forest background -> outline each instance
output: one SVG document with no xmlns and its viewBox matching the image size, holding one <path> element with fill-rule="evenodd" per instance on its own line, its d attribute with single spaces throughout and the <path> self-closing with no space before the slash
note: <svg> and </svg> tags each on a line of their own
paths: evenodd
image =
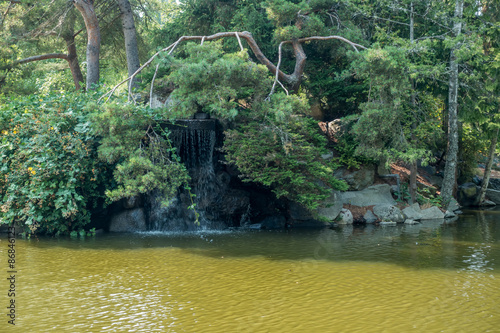
<svg viewBox="0 0 500 333">
<path fill-rule="evenodd" d="M 84 228 L 96 208 L 119 199 L 156 190 L 162 190 L 166 204 L 181 186 L 189 191 L 189 175 L 159 123 L 189 117 L 200 110 L 228 122 L 224 145 L 227 163 L 236 165 L 243 179 L 269 187 L 279 197 L 287 197 L 313 211 L 332 189 L 345 190 L 346 184 L 333 176 L 333 170 L 340 165 L 355 168 L 368 163 L 405 163 L 411 171 L 408 194 L 410 203 L 417 199 L 416 178 L 417 163 L 444 163 L 444 179 L 438 204 L 446 208 L 458 184 L 470 180 L 479 161 L 486 163 L 483 185 L 477 204 L 482 204 L 494 158 L 500 125 L 499 110 L 500 26 L 498 22 L 500 3 L 494 0 L 414 1 L 403 0 L 289 1 L 284 0 L 188 1 L 83 0 L 23 1 L 13 0 L 0 2 L 0 209 L 2 223 L 19 222 L 32 232 L 66 233 Z M 316 122 L 342 119 L 343 133 L 334 145 L 335 159 L 327 161 L 320 156 L 333 147 L 320 132 Z M 151 109 L 154 97 L 163 95 L 171 101 L 162 108 Z"/>
</svg>

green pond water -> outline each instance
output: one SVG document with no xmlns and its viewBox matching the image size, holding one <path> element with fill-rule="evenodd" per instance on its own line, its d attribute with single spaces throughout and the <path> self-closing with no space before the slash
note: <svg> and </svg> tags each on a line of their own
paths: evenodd
<svg viewBox="0 0 500 333">
<path fill-rule="evenodd" d="M 436 332 L 500 332 L 500 210 L 488 211 L 467 211 L 458 221 L 448 224 L 428 222 L 416 226 L 379 227 L 373 226 L 315 230 L 267 231 L 225 231 L 221 232 L 106 234 L 84 239 L 44 238 L 16 241 L 16 326 L 8 324 L 8 298 L 7 236 L 2 234 L 0 244 L 0 262 L 4 277 L 0 285 L 2 314 L 0 332 Z"/>
</svg>

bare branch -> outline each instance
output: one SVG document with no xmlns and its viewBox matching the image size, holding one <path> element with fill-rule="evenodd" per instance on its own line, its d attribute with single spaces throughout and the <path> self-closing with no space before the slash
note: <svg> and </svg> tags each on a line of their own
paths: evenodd
<svg viewBox="0 0 500 333">
<path fill-rule="evenodd" d="M 159 67 L 160 64 L 158 63 L 156 67 L 156 69 L 151 83 L 150 94 L 150 107 L 152 107 L 153 93 L 154 82 L 157 75 L 157 74 Z"/>
<path fill-rule="evenodd" d="M 357 48 L 366 49 L 368 49 L 362 45 L 352 42 L 349 40 L 343 37 L 339 36 L 324 36 L 326 37 L 320 36 L 311 36 L 313 37 L 308 37 L 299 39 L 297 40 L 301 43 L 306 41 L 317 40 L 326 40 L 335 39 L 340 40 L 347 43 L 352 46 L 355 50 L 357 52 L 359 52 Z"/>
<path fill-rule="evenodd" d="M 68 60 L 68 55 L 66 54 L 57 53 L 53 53 L 51 54 L 47 54 L 34 56 L 15 61 L 12 65 L 15 66 L 15 65 L 27 63 L 37 61 L 51 59 L 61 59 Z"/>
<path fill-rule="evenodd" d="M 277 82 L 279 82 L 278 78 L 279 74 L 279 68 L 281 63 L 282 57 L 282 46 L 284 43 L 285 42 L 281 42 L 279 45 L 278 52 L 278 63 L 276 69 L 276 73 L 274 82 L 270 92 L 266 100 L 269 100 L 271 96 L 274 92 L 275 88 Z M 288 92 L 287 90 L 287 94 L 288 96 Z M 281 83 L 280 84 L 281 86 Z M 285 90 L 286 92 L 286 89 Z"/>
<path fill-rule="evenodd" d="M 244 49 L 241 42 L 240 38 L 237 32 L 233 33 L 235 34 L 239 44 L 241 51 L 245 50 Z"/>
</svg>

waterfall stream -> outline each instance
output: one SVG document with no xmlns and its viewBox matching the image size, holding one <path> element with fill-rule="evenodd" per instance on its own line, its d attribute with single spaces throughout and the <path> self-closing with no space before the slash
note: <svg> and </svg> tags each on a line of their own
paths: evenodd
<svg viewBox="0 0 500 333">
<path fill-rule="evenodd" d="M 223 226 L 217 221 L 216 210 L 210 209 L 217 203 L 221 186 L 215 174 L 214 152 L 217 140 L 216 119 L 191 119 L 177 121 L 175 125 L 169 125 L 170 134 L 169 138 L 176 149 L 178 155 L 187 168 L 191 179 L 190 185 L 191 193 L 195 195 L 192 202 L 188 191 L 180 190 L 178 196 L 172 200 L 168 207 L 162 207 L 160 203 L 161 199 L 158 193 L 151 194 L 149 198 L 149 229 L 161 231 L 174 230 L 215 229 Z M 196 211 L 199 215 L 200 226 L 194 225 L 195 217 L 194 211 L 187 208 L 194 202 Z"/>
</svg>

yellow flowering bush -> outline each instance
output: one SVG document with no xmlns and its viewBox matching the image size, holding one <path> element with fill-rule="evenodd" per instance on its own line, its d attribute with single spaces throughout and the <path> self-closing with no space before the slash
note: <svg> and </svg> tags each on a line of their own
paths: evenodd
<svg viewBox="0 0 500 333">
<path fill-rule="evenodd" d="M 0 220 L 4 223 L 18 222 L 25 226 L 26 232 L 63 233 L 82 229 L 90 220 L 91 211 L 99 205 L 105 204 L 104 185 L 110 175 L 105 165 L 97 159 L 97 141 L 90 133 L 87 115 L 91 110 L 86 110 L 87 101 L 93 98 L 80 92 L 65 95 L 32 95 L 8 100 L 0 98 L 0 175 Z"/>
</svg>

